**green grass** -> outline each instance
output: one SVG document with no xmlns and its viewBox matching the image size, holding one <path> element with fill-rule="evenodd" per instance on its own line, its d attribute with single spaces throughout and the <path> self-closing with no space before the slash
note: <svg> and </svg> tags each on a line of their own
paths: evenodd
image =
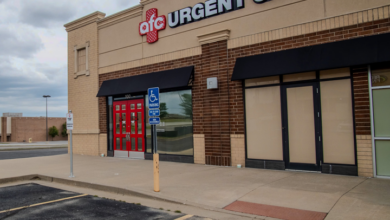
<svg viewBox="0 0 390 220">
<path fill-rule="evenodd" d="M 181 213 L 181 211 L 180 210 L 176 210 L 175 213 Z"/>
</svg>

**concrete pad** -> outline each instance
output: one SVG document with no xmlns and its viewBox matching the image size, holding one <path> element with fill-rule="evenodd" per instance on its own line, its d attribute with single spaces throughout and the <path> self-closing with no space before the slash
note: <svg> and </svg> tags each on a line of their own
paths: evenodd
<svg viewBox="0 0 390 220">
<path fill-rule="evenodd" d="M 296 174 L 272 183 L 258 188 L 238 200 L 242 201 L 277 206 L 285 207 L 304 210 L 328 213 L 340 197 L 354 187 L 365 180 L 364 178 L 336 175 L 332 175 L 313 173 L 309 173 L 293 172 Z"/>
<path fill-rule="evenodd" d="M 250 193 L 239 199 L 241 201 L 277 206 L 292 208 L 311 211 L 328 213 L 334 204 L 340 197 L 341 195 L 330 194 L 326 193 L 318 193 L 305 191 L 295 190 L 290 190 L 268 187 L 260 187 L 260 188 Z"/>
<path fill-rule="evenodd" d="M 227 210 L 253 214 L 257 215 L 275 217 L 280 219 L 289 220 L 322 220 L 326 217 L 327 213 L 318 212 L 295 209 L 276 206 L 265 205 L 261 204 L 245 202 L 241 201 L 237 201 L 224 208 Z"/>
<path fill-rule="evenodd" d="M 342 198 L 338 202 L 332 210 L 327 216 L 326 220 L 331 220 L 352 219 L 350 220 L 382 219 L 380 220 L 390 219 L 390 181 L 385 179 L 369 179 L 364 182 L 352 190 L 348 193 Z"/>
</svg>

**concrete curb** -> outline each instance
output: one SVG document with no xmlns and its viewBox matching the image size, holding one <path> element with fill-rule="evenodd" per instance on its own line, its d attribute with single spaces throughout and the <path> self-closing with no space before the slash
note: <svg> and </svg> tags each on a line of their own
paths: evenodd
<svg viewBox="0 0 390 220">
<path fill-rule="evenodd" d="M 49 182 L 53 182 L 61 184 L 79 187 L 85 188 L 107 192 L 137 197 L 155 200 L 177 204 L 193 206 L 199 208 L 207 210 L 219 212 L 238 216 L 254 218 L 255 219 L 265 219 L 266 217 L 231 211 L 220 208 L 207 206 L 196 203 L 185 201 L 181 201 L 176 199 L 170 198 L 164 198 L 161 196 L 152 195 L 148 193 L 144 192 L 140 192 L 133 190 L 116 187 L 84 182 L 68 179 L 53 177 L 37 174 L 31 174 L 27 175 L 0 179 L 0 184 L 7 184 L 20 181 L 37 181 L 37 180 Z"/>
<path fill-rule="evenodd" d="M 27 150 L 31 150 L 46 149 L 56 149 L 67 148 L 67 146 L 63 146 L 59 147 L 45 147 L 29 148 L 19 148 L 15 147 L 15 149 L 9 148 L 5 149 L 1 149 L 0 147 L 0 151 L 12 151 Z"/>
<path fill-rule="evenodd" d="M 26 175 L 22 176 L 6 178 L 0 179 L 0 184 L 6 184 L 19 181 L 24 181 L 39 180 L 49 182 L 53 182 L 68 185 L 86 188 L 96 190 L 126 195 L 144 198 L 157 200 L 174 203 L 183 204 L 180 202 L 175 201 L 154 196 L 149 195 L 131 190 L 121 188 L 117 187 L 108 186 L 97 184 L 84 182 L 68 179 L 53 177 L 37 174 Z"/>
</svg>

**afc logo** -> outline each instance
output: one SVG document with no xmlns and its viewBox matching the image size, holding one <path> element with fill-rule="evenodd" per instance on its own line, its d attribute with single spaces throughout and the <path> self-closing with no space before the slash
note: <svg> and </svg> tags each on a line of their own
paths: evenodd
<svg viewBox="0 0 390 220">
<path fill-rule="evenodd" d="M 139 26 L 139 32 L 140 36 L 147 35 L 147 42 L 149 43 L 153 43 L 157 41 L 158 39 L 158 31 L 160 30 L 164 30 L 166 27 L 166 18 L 163 14 L 163 16 L 156 17 L 158 16 L 158 11 L 155 7 L 146 11 L 146 21 L 140 23 Z"/>
</svg>

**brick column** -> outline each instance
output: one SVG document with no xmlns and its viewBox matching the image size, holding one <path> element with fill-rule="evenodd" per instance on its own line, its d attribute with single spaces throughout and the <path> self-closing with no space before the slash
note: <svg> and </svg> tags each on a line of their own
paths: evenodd
<svg viewBox="0 0 390 220">
<path fill-rule="evenodd" d="M 1 138 L 0 142 L 7 142 L 7 117 L 1 117 Z"/>
<path fill-rule="evenodd" d="M 357 154 L 358 176 L 373 177 L 373 170 L 372 149 L 371 134 L 370 111 L 369 89 L 368 80 L 368 70 L 366 66 L 359 68 L 353 68 L 353 85 L 354 97 L 355 119 L 356 138 L 357 146 Z"/>
<path fill-rule="evenodd" d="M 230 81 L 227 71 L 227 40 L 202 45 L 202 59 L 201 57 L 202 68 L 201 73 L 202 77 L 200 87 L 201 85 L 203 109 L 203 124 L 205 143 L 205 148 L 206 164 L 214 165 L 227 166 L 231 166 L 231 152 L 230 139 L 229 114 L 228 81 Z M 218 89 L 207 89 L 207 78 L 218 77 Z"/>
</svg>

